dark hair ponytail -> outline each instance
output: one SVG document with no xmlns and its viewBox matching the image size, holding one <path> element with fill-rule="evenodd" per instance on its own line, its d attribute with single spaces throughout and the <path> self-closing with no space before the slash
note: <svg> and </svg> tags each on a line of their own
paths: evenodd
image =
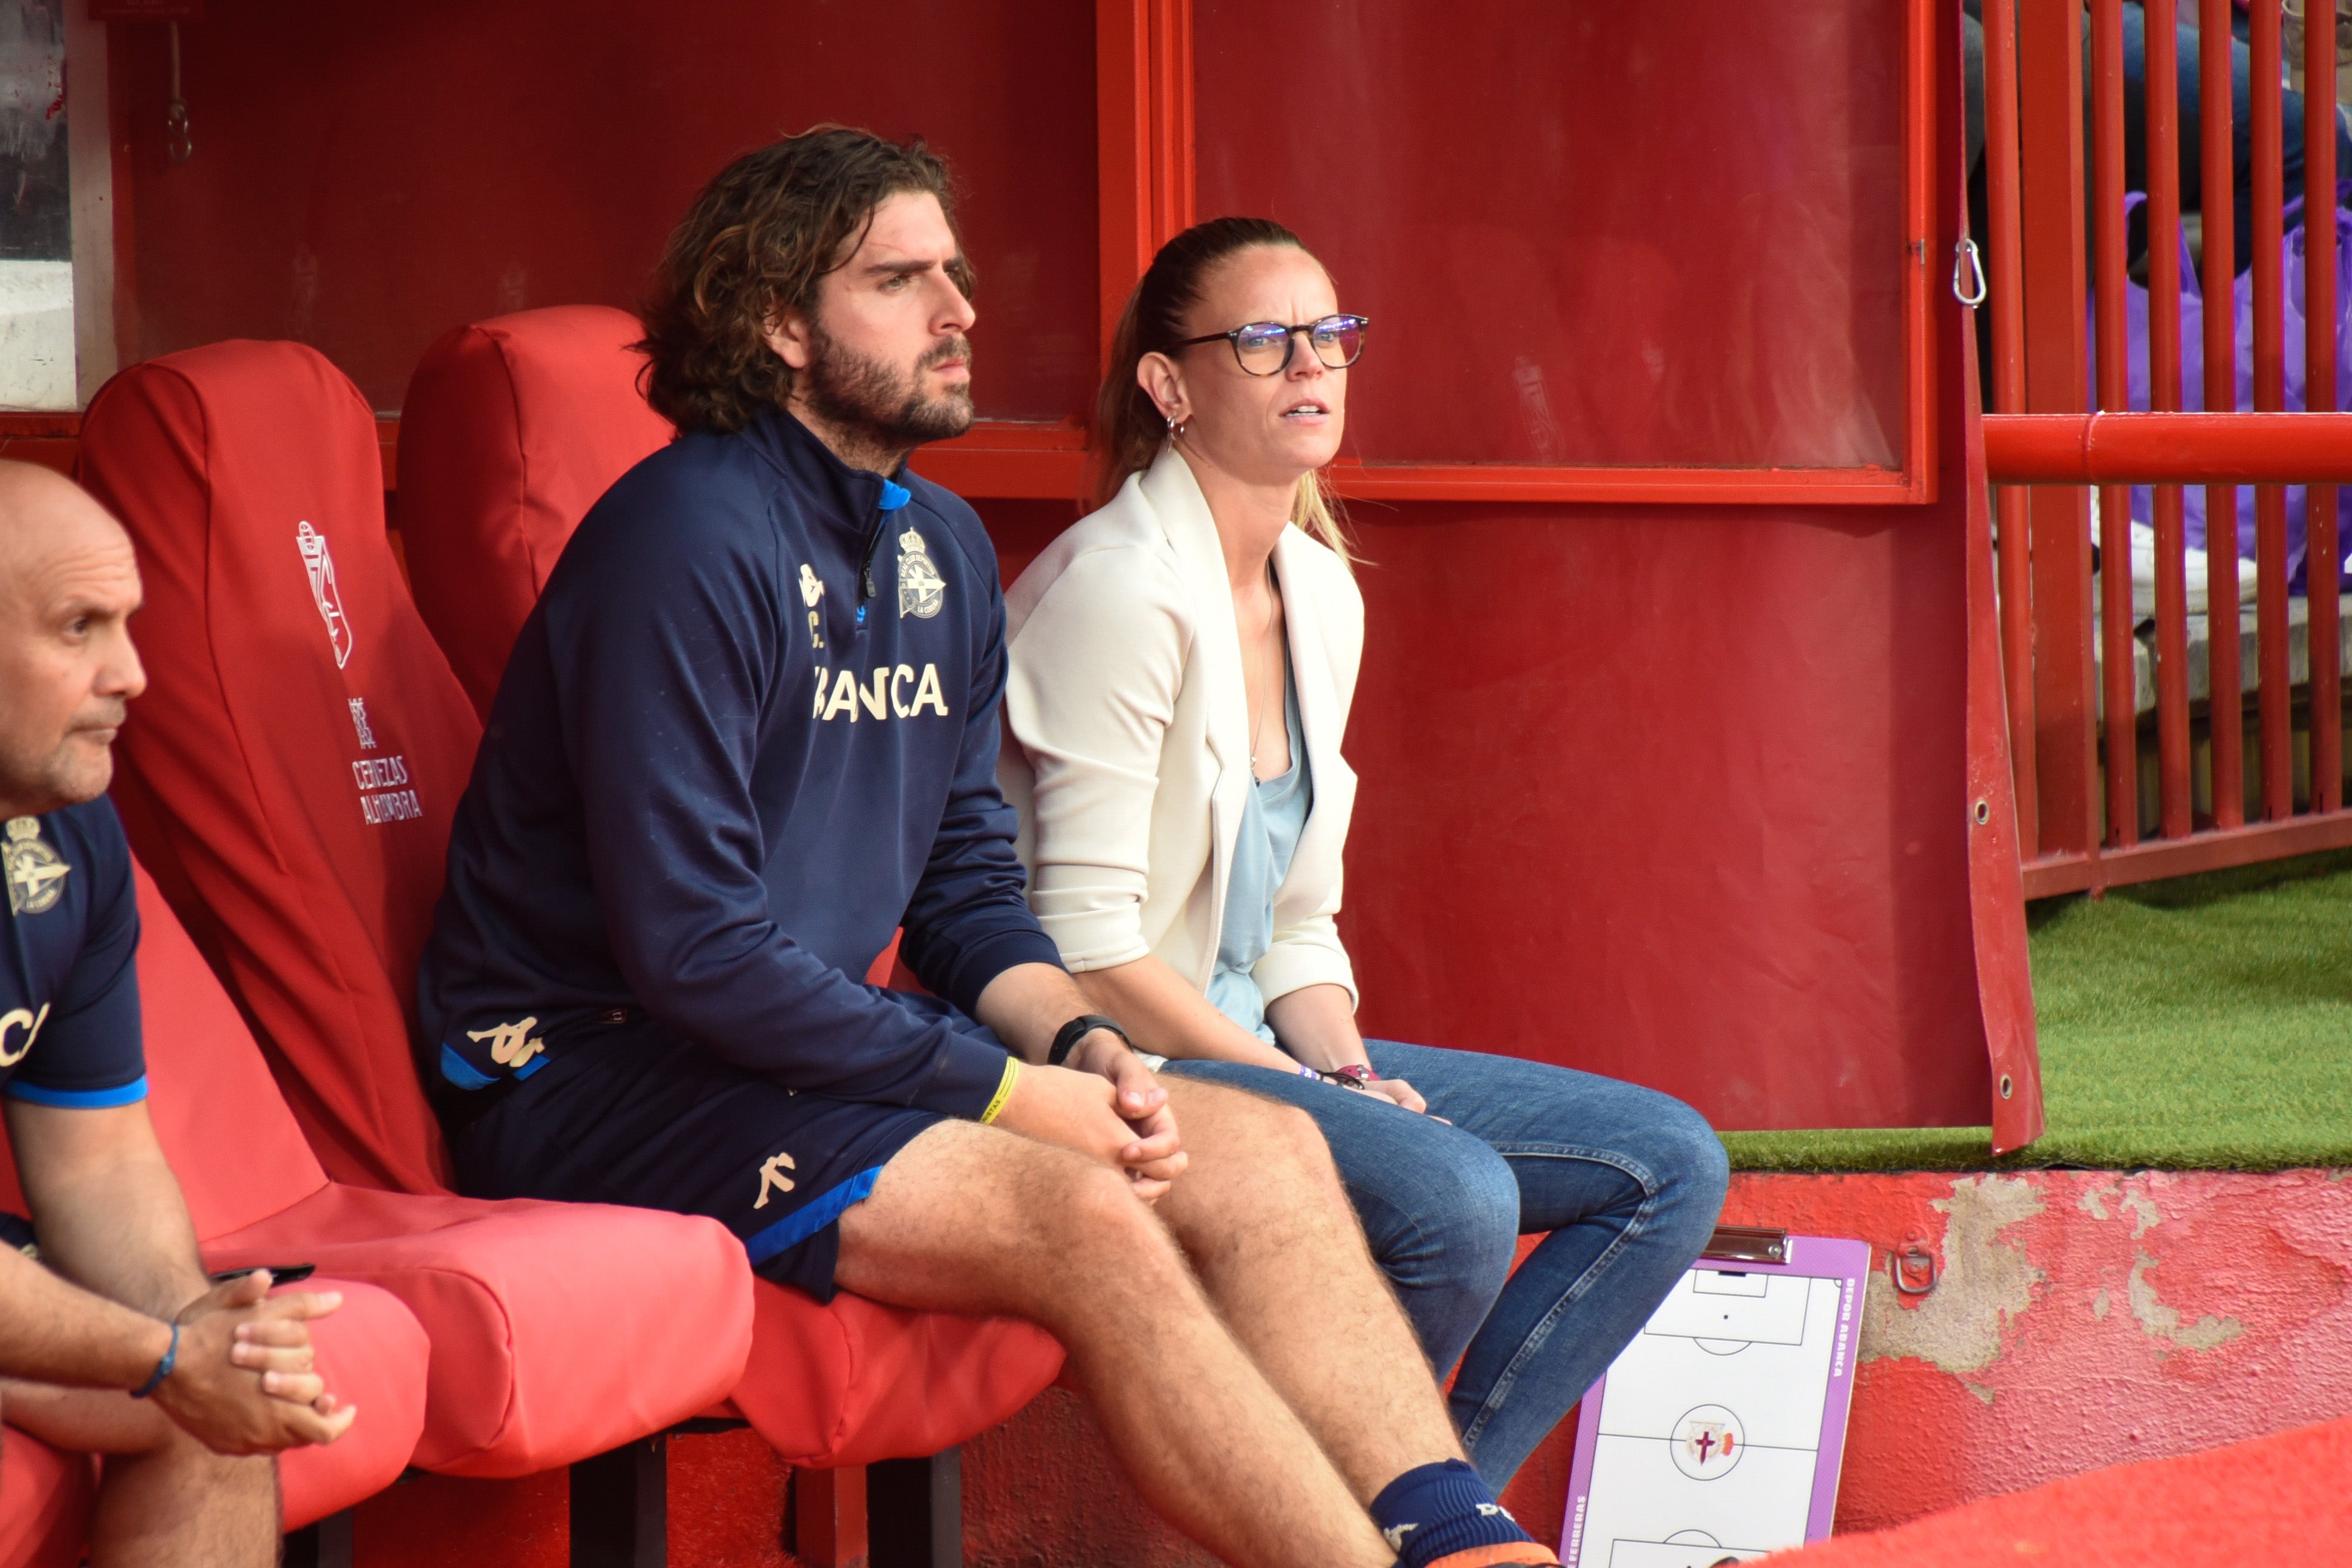
<svg viewBox="0 0 2352 1568">
<path fill-rule="evenodd" d="M 1150 468 L 1166 439 L 1165 420 L 1136 376 L 1139 361 L 1148 353 L 1171 353 L 1185 335 L 1186 317 L 1199 302 L 1206 277 L 1219 264 L 1250 248 L 1284 247 L 1307 251 L 1297 234 L 1267 217 L 1226 216 L 1194 225 L 1163 245 L 1129 297 L 1114 333 L 1108 370 L 1098 395 L 1092 440 L 1093 499 L 1097 507 L 1109 501 L 1129 475 Z M 1345 563 L 1351 558 L 1339 521 L 1318 472 L 1302 476 L 1291 521 L 1315 535 Z"/>
</svg>

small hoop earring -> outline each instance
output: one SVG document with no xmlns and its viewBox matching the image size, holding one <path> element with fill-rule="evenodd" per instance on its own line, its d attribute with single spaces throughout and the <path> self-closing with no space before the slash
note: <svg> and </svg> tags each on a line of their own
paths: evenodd
<svg viewBox="0 0 2352 1568">
<path fill-rule="evenodd" d="M 1183 434 L 1184 425 L 1173 416 L 1166 416 L 1166 423 L 1169 438 L 1173 439 L 1179 437 Z"/>
</svg>

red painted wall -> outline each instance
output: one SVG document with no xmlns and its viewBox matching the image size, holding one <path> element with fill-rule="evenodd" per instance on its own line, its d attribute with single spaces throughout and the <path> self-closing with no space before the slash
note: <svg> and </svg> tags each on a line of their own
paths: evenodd
<svg viewBox="0 0 2352 1568">
<path fill-rule="evenodd" d="M 362 5 L 286 0 L 215 0 L 183 34 L 183 83 L 196 151 L 187 165 L 172 165 L 162 150 L 169 63 L 161 26 L 116 25 L 118 123 L 128 126 L 139 344 L 144 355 L 237 336 L 306 340 L 353 375 L 376 408 L 395 409 L 422 348 L 453 324 L 539 304 L 634 302 L 668 231 L 699 186 L 737 153 L 824 120 L 844 121 L 895 136 L 922 132 L 952 155 L 967 185 L 961 216 L 980 271 L 980 405 L 997 417 L 1055 418 L 1084 406 L 1096 375 L 1094 16 L 1087 0 L 982 0 L 914 10 L 838 0 L 701 0 L 688 6 L 647 6 L 621 0 L 415 0 Z"/>
<path fill-rule="evenodd" d="M 1958 307 L 1934 288 L 1940 501 L 1888 509 L 1358 504 L 1370 633 L 1349 751 L 1362 778 L 1344 925 L 1365 980 L 1365 1026 L 1391 1037 L 1523 1054 L 1633 1079 L 1680 1093 L 1725 1127 L 1982 1123 L 1990 1098 L 1967 885 L 1961 359 Z M 724 0 L 654 18 L 616 0 L 345 7 L 235 0 L 183 29 L 196 157 L 175 168 L 161 153 L 161 34 L 119 26 L 140 339 L 150 352 L 234 334 L 309 337 L 389 405 L 425 342 L 451 324 L 531 303 L 630 300 L 678 208 L 727 156 L 778 129 L 828 117 L 937 135 L 968 182 L 968 237 L 982 275 L 980 400 L 992 413 L 1054 417 L 1083 409 L 1094 377 L 1095 179 L 1091 8 L 1079 0 L 995 1 L 919 11 Z M 1505 347 L 1520 332 L 1590 408 L 1671 395 L 1701 401 L 1607 438 L 1684 441 L 1710 407 L 1770 388 L 1777 294 L 1706 313 L 1651 312 L 1666 395 L 1636 372 L 1593 251 L 1548 280 L 1501 267 L 1497 300 L 1524 284 L 1550 304 L 1472 312 L 1465 251 L 1417 290 L 1425 248 L 1343 218 L 1349 182 L 1409 185 L 1423 228 L 1509 166 L 1449 162 L 1465 127 L 1549 158 L 1547 134 L 1570 135 L 1576 180 L 1643 194 L 1601 214 L 1703 255 L 1676 288 L 1705 296 L 1719 275 L 1705 224 L 1676 212 L 1687 163 L 1710 149 L 1866 235 L 1885 193 L 1884 70 L 1845 49 L 1857 157 L 1773 162 L 1771 136 L 1623 137 L 1592 163 L 1605 112 L 1447 120 L 1471 44 L 1432 44 L 1433 86 L 1396 88 L 1418 141 L 1386 127 L 1349 162 L 1345 103 L 1262 143 L 1280 157 L 1239 158 L 1267 102 L 1302 101 L 1310 71 L 1265 101 L 1224 57 L 1217 5 L 1203 10 L 1202 162 L 1202 210 L 1261 198 L 1334 237 L 1345 285 L 1377 289 L 1388 335 L 1355 374 L 1368 410 L 1467 406 L 1494 425 L 1520 405 Z M 1878 311 L 1899 261 L 1856 263 L 1836 311 L 1852 396 L 1876 409 L 1888 352 Z M 1013 572 L 1070 514 L 1057 504 L 983 502 Z M 1541 203 L 1494 202 L 1490 226 L 1540 245 L 1578 235 Z M 1586 88 L 1630 94 L 1663 67 L 1671 27 Z M 1941 114 L 1947 178 L 1958 163 L 1951 94 Z M 1957 226 L 1956 180 L 1939 201 L 1947 255 Z M 1761 426 L 1728 458 L 1773 453 Z M 1796 129 L 1828 137 L 1843 122 L 1814 112 Z M 1808 27 L 1834 27 L 1842 8 L 1810 5 Z M 1326 74 L 1372 69 L 1325 48 Z M 1856 11 L 1882 34 L 1893 5 Z"/>
</svg>

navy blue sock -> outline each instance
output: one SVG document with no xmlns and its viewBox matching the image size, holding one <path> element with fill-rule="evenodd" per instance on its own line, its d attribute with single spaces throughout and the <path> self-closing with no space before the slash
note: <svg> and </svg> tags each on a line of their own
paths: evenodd
<svg viewBox="0 0 2352 1568">
<path fill-rule="evenodd" d="M 1369 1510 L 1400 1560 L 1401 1568 L 1423 1568 L 1438 1560 L 1475 1548 L 1532 1542 L 1532 1538 L 1501 1508 L 1474 1467 L 1460 1459 L 1418 1467 L 1396 1478 L 1373 1500 Z M 1538 1550 L 1532 1557 L 1550 1559 Z"/>
</svg>

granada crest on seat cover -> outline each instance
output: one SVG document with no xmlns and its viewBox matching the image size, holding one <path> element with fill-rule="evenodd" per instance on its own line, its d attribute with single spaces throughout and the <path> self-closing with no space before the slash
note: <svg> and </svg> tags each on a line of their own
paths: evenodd
<svg viewBox="0 0 2352 1568">
<path fill-rule="evenodd" d="M 314 603 L 326 626 L 338 668 L 345 667 L 353 647 L 352 632 L 343 611 L 327 540 L 306 520 L 298 523 L 298 545 L 310 582 Z"/>
</svg>

